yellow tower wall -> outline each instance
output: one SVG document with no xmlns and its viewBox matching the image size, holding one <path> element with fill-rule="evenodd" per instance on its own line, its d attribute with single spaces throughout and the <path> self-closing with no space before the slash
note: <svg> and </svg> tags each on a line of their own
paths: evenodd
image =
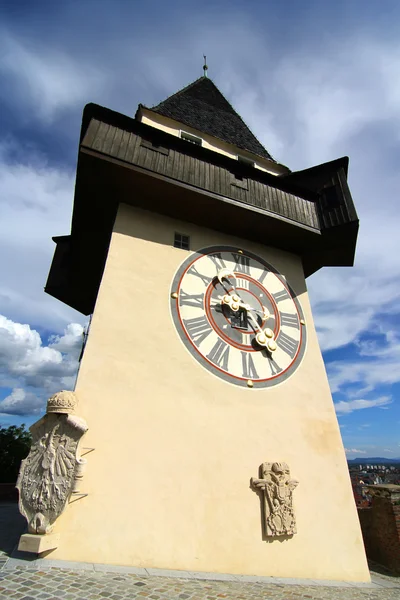
<svg viewBox="0 0 400 600">
<path fill-rule="evenodd" d="M 56 523 L 55 532 L 61 534 L 60 546 L 48 558 L 148 567 L 287 577 L 370 581 L 345 455 L 311 312 L 301 261 L 294 255 L 121 204 L 118 214 L 76 389 L 80 402 L 77 413 L 88 421 L 89 430 L 82 445 L 96 449 L 87 456 L 88 462 L 81 490 L 89 495 L 71 504 Z M 190 252 L 173 247 L 174 231 L 190 235 L 192 249 L 218 244 L 235 245 L 260 255 L 282 273 L 298 295 L 307 322 L 307 346 L 302 363 L 289 379 L 275 387 L 261 390 L 240 388 L 215 377 L 195 361 L 179 339 L 170 314 L 170 288 L 175 272 Z M 265 461 L 286 461 L 299 484 L 293 494 L 298 533 L 287 540 L 263 541 L 260 499 L 250 486 L 250 477 L 258 477 L 258 466 Z"/>
</svg>

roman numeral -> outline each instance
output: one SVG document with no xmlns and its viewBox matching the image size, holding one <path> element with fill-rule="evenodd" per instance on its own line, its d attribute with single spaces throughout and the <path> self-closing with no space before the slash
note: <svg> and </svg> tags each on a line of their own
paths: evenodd
<svg viewBox="0 0 400 600">
<path fill-rule="evenodd" d="M 295 327 L 298 331 L 300 327 L 298 319 L 296 313 L 287 313 L 281 312 L 280 314 L 281 326 Z"/>
<path fill-rule="evenodd" d="M 259 377 L 254 365 L 254 363 L 251 354 L 247 352 L 241 351 L 242 357 L 242 368 L 243 372 L 242 377 L 249 379 L 258 379 Z"/>
<path fill-rule="evenodd" d="M 205 316 L 201 317 L 183 320 L 185 327 L 190 337 L 198 348 L 205 338 L 211 333 L 212 329 Z"/>
<path fill-rule="evenodd" d="M 277 302 L 278 303 L 279 302 L 287 299 L 291 297 L 285 288 L 280 291 L 272 295 L 276 303 Z"/>
<path fill-rule="evenodd" d="M 246 256 L 239 254 L 232 253 L 232 255 L 236 263 L 233 271 L 245 274 L 250 275 L 250 259 Z"/>
<path fill-rule="evenodd" d="M 271 375 L 273 376 L 279 374 L 282 370 L 279 366 L 274 360 L 273 358 L 269 357 L 268 358 L 269 365 L 271 369 Z"/>
<path fill-rule="evenodd" d="M 214 253 L 216 254 L 212 254 L 208 255 L 208 258 L 213 262 L 217 269 L 217 271 L 221 270 L 222 268 L 226 268 L 226 265 L 222 258 L 221 253 Z"/>
<path fill-rule="evenodd" d="M 237 287 L 243 289 L 249 290 L 250 284 L 249 280 L 241 278 L 237 278 Z"/>
<path fill-rule="evenodd" d="M 297 351 L 298 346 L 298 342 L 286 334 L 281 330 L 276 340 L 277 345 L 293 359 Z"/>
<path fill-rule="evenodd" d="M 193 265 L 188 271 L 188 273 L 200 278 L 206 286 L 212 281 L 212 278 L 202 274 L 198 272 L 195 266 Z"/>
<path fill-rule="evenodd" d="M 262 284 L 266 277 L 270 272 L 269 270 L 265 269 L 264 270 L 262 274 L 258 280 L 258 282 Z"/>
<path fill-rule="evenodd" d="M 207 356 L 207 358 L 213 362 L 213 363 L 226 371 L 228 370 L 228 364 L 229 354 L 230 348 L 227 343 L 220 339 L 218 339 L 216 343 Z"/>
<path fill-rule="evenodd" d="M 183 306 L 187 306 L 198 307 L 203 308 L 204 294 L 190 294 L 186 293 L 183 289 L 181 289 L 179 298 L 180 300 L 180 305 Z"/>
</svg>

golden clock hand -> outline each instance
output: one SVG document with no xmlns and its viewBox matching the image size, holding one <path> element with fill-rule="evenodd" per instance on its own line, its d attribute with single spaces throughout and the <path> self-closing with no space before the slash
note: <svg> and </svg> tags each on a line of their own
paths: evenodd
<svg viewBox="0 0 400 600">
<path fill-rule="evenodd" d="M 233 277 L 236 281 L 236 277 L 232 270 L 227 268 L 223 268 L 218 272 L 217 277 L 218 281 L 223 285 L 222 279 L 223 281 L 224 277 L 226 280 L 227 278 L 229 282 L 228 276 Z"/>
<path fill-rule="evenodd" d="M 263 331 L 259 325 L 256 319 L 252 313 L 248 312 L 249 315 L 259 332 L 256 335 L 256 340 L 259 345 L 265 347 L 272 352 L 276 350 L 277 348 L 276 342 L 272 339 L 273 337 L 273 331 L 268 328 Z"/>
<path fill-rule="evenodd" d="M 222 303 L 228 305 L 232 311 L 236 312 L 240 308 L 244 308 L 249 316 L 253 322 L 258 332 L 256 335 L 256 340 L 259 345 L 265 347 L 271 352 L 275 351 L 277 347 L 276 343 L 273 339 L 273 331 L 268 328 L 263 331 L 259 325 L 257 320 L 254 316 L 251 311 L 255 310 L 249 305 L 240 300 L 240 299 L 237 295 L 232 296 L 229 294 L 227 294 L 222 297 L 218 296 Z"/>
<path fill-rule="evenodd" d="M 227 279 L 228 281 L 232 286 L 235 292 L 236 298 L 233 297 L 235 302 L 239 302 L 238 308 L 234 308 L 235 312 L 239 307 L 241 307 L 252 310 L 257 313 L 262 315 L 264 321 L 271 317 L 271 316 L 267 308 L 264 305 L 262 314 L 261 311 L 252 307 L 251 307 L 243 302 L 236 288 L 236 276 L 233 271 L 227 268 L 223 268 L 218 272 L 217 276 L 218 280 L 227 292 L 227 295 L 231 295 L 229 291 L 227 291 L 223 283 L 222 279 Z M 229 281 L 228 276 L 232 277 L 235 281 L 235 284 Z M 230 304 L 229 302 L 225 302 L 225 304 Z"/>
<path fill-rule="evenodd" d="M 219 300 L 220 299 L 222 304 L 226 304 L 227 305 L 235 312 L 240 308 L 245 308 L 247 311 L 250 307 L 241 300 L 236 294 L 232 295 L 228 293 L 223 296 L 219 296 Z"/>
<path fill-rule="evenodd" d="M 228 296 L 232 295 L 226 288 L 223 282 L 223 279 L 226 279 L 233 288 L 235 293 L 231 298 L 234 298 L 234 302 L 240 302 L 244 304 L 240 297 L 239 293 L 237 292 L 236 285 L 236 276 L 233 271 L 227 268 L 223 268 L 218 272 L 217 277 L 218 280 L 224 288 Z M 235 280 L 235 284 L 229 281 L 229 276 Z M 238 310 L 239 306 L 232 310 Z M 224 302 L 227 304 L 229 302 Z"/>
</svg>

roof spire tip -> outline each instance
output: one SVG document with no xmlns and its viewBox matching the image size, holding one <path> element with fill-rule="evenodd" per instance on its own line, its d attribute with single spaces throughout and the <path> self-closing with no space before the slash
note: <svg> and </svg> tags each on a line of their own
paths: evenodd
<svg viewBox="0 0 400 600">
<path fill-rule="evenodd" d="M 203 55 L 204 59 L 203 72 L 204 70 L 204 77 L 207 77 L 207 73 L 208 67 L 206 63 L 206 55 Z"/>
</svg>

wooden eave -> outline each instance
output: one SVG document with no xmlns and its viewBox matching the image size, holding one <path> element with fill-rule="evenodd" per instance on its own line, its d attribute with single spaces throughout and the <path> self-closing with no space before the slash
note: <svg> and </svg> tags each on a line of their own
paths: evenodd
<svg viewBox="0 0 400 600">
<path fill-rule="evenodd" d="M 325 179 L 337 188 L 338 203 L 328 214 L 321 209 L 325 185 L 309 185 L 309 175 L 292 173 L 286 177 L 274 176 L 188 142 L 113 111 L 90 103 L 84 109 L 78 161 L 71 235 L 55 239 L 57 246 L 45 290 L 82 313 L 89 314 L 93 311 L 106 259 L 113 226 L 119 203 L 124 203 L 295 253 L 302 257 L 306 277 L 325 265 L 349 265 L 353 263 L 358 224 L 342 165 L 324 166 L 327 175 Z"/>
</svg>

